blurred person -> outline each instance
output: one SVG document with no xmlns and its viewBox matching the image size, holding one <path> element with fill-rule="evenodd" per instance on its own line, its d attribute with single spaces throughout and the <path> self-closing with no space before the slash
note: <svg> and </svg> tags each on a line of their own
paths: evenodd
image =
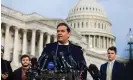
<svg viewBox="0 0 133 80">
<path fill-rule="evenodd" d="M 23 65 L 19 68 L 15 70 L 14 69 L 13 76 L 13 80 L 27 80 L 26 71 L 27 73 L 27 71 L 30 67 L 30 57 L 27 55 L 22 55 L 21 58 L 21 65 Z"/>
<path fill-rule="evenodd" d="M 133 80 L 133 60 L 130 60 L 126 65 L 125 71 L 125 75 L 123 76 L 125 76 L 125 80 Z"/>
<path fill-rule="evenodd" d="M 12 80 L 11 76 L 12 78 L 12 69 L 10 63 L 11 62 L 3 59 L 4 52 L 4 48 L 5 47 L 1 46 L 1 80 Z"/>
</svg>

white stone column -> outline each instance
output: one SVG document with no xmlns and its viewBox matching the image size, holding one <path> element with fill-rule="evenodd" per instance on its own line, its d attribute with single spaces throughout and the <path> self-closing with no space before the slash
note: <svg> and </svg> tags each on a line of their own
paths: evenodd
<svg viewBox="0 0 133 80">
<path fill-rule="evenodd" d="M 100 44 L 101 39 L 100 41 L 101 38 L 99 34 L 99 40 L 98 45 L 99 43 L 99 48 L 101 48 L 101 42 Z"/>
<path fill-rule="evenodd" d="M 109 38 L 109 47 L 113 46 L 111 44 L 111 38 Z"/>
<path fill-rule="evenodd" d="M 14 40 L 14 44 L 13 57 L 13 62 L 17 67 L 19 59 L 18 48 L 18 28 L 15 28 L 15 35 Z"/>
<path fill-rule="evenodd" d="M 110 37 L 110 46 L 112 46 L 112 39 Z"/>
<path fill-rule="evenodd" d="M 90 35 L 90 37 L 89 41 L 90 39 L 89 43 L 89 47 L 92 48 L 93 46 L 93 37 L 94 36 Z"/>
<path fill-rule="evenodd" d="M 40 31 L 40 35 L 39 44 L 39 57 L 41 55 L 43 48 L 43 33 L 44 32 Z"/>
<path fill-rule="evenodd" d="M 95 45 L 96 37 L 94 34 L 94 49 L 96 46 Z"/>
<path fill-rule="evenodd" d="M 88 42 L 87 40 L 88 44 L 88 48 L 89 48 L 90 42 L 89 43 L 90 39 L 90 35 L 88 35 Z"/>
<path fill-rule="evenodd" d="M 112 39 L 111 38 L 111 42 L 112 44 L 110 45 L 114 46 L 114 42 L 113 44 L 114 40 Z"/>
<path fill-rule="evenodd" d="M 22 55 L 27 54 L 27 30 L 23 30 L 23 46 L 22 51 Z"/>
<path fill-rule="evenodd" d="M 50 43 L 51 35 L 49 34 L 47 34 L 47 40 L 46 44 Z"/>
<path fill-rule="evenodd" d="M 115 46 L 115 39 L 113 39 L 113 46 Z"/>
<path fill-rule="evenodd" d="M 107 50 L 109 46 L 109 38 L 107 36 Z"/>
<path fill-rule="evenodd" d="M 106 49 L 106 40 L 104 39 L 106 39 L 103 35 L 103 48 Z"/>
<path fill-rule="evenodd" d="M 9 62 L 10 58 L 9 45 L 8 47 L 9 43 L 9 33 L 10 25 L 6 24 L 6 29 L 5 36 L 5 40 L 4 53 L 4 59 L 8 60 Z"/>
<path fill-rule="evenodd" d="M 35 53 L 35 43 L 36 39 L 35 41 L 36 37 L 36 30 L 32 30 L 32 34 L 31 47 L 31 55 L 33 55 L 34 57 Z"/>
<path fill-rule="evenodd" d="M 105 49 L 107 49 L 107 37 L 105 37 Z"/>
</svg>

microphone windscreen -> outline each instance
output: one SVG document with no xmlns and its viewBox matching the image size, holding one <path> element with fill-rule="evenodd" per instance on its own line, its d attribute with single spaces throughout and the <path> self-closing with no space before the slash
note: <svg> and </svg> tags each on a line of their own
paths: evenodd
<svg viewBox="0 0 133 80">
<path fill-rule="evenodd" d="M 90 64 L 89 66 L 89 70 L 98 71 L 98 69 L 96 65 L 94 64 Z"/>
<path fill-rule="evenodd" d="M 54 70 L 55 67 L 54 62 L 49 62 L 47 68 L 50 70 Z"/>
<path fill-rule="evenodd" d="M 100 72 L 95 64 L 90 64 L 87 70 L 88 70 L 91 75 L 93 78 L 93 79 L 98 80 L 100 77 Z"/>
</svg>

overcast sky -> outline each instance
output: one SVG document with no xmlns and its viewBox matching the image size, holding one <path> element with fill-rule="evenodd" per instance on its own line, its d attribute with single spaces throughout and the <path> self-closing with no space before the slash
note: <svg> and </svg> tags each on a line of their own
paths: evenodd
<svg viewBox="0 0 133 80">
<path fill-rule="evenodd" d="M 109 20 L 111 21 L 112 25 L 112 31 L 114 35 L 115 37 L 116 35 L 116 46 L 118 50 L 118 55 L 120 55 L 122 57 L 128 57 L 128 51 L 127 53 L 126 48 L 128 48 L 127 43 L 127 36 L 129 29 L 131 27 L 133 32 L 133 0 L 97 0 L 101 5 L 104 9 Z M 28 14 L 35 12 L 45 17 L 54 18 L 67 18 L 70 8 L 74 6 L 79 0 L 2 0 L 2 5 L 4 5 L 8 7 L 13 8 L 15 10 Z"/>
</svg>

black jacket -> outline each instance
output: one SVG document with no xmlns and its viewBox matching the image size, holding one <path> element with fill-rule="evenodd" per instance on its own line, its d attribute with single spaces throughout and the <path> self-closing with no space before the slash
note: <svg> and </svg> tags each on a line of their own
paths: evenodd
<svg viewBox="0 0 133 80">
<path fill-rule="evenodd" d="M 17 69 L 13 72 L 13 80 L 22 80 L 22 67 L 21 67 Z"/>
<path fill-rule="evenodd" d="M 124 70 L 124 64 L 120 63 L 116 61 L 115 61 L 113 66 L 112 73 L 112 80 L 124 80 L 124 74 L 123 76 Z M 104 63 L 106 64 L 102 64 L 100 70 L 101 76 L 101 80 L 106 80 L 107 64 L 109 63 Z"/>
<path fill-rule="evenodd" d="M 70 59 L 68 57 L 70 54 L 76 62 L 80 68 L 81 69 L 82 67 L 82 69 L 86 67 L 84 66 L 86 63 L 84 58 L 83 53 L 81 49 L 83 49 L 79 46 L 75 45 L 70 42 L 69 43 L 68 48 L 63 50 L 65 51 L 63 52 L 65 57 L 68 62 L 69 62 Z M 52 43 L 48 44 L 47 44 L 45 48 L 44 48 L 42 53 L 39 59 L 41 59 L 41 60 L 40 62 L 40 64 L 41 68 L 45 59 L 45 56 L 42 60 L 41 57 L 42 58 L 43 55 L 46 54 L 49 56 L 53 55 L 51 56 L 55 55 L 56 55 L 56 50 L 57 52 L 57 57 L 60 57 L 60 52 L 58 51 L 61 51 L 62 47 L 63 47 L 65 46 L 60 46 L 61 48 L 58 49 L 57 47 L 59 47 L 57 42 Z M 87 74 L 85 70 L 85 73 L 83 73 L 84 77 L 83 75 L 84 79 L 85 80 Z M 48 61 L 50 61 L 49 59 Z"/>
<path fill-rule="evenodd" d="M 125 77 L 124 75 L 125 79 L 126 80 L 133 80 L 133 60 L 131 60 L 126 64 L 125 73 Z"/>
<path fill-rule="evenodd" d="M 10 63 L 10 61 L 7 61 L 1 58 L 1 71 L 3 75 L 5 72 L 8 73 L 8 78 L 6 79 L 2 79 L 1 77 L 1 80 L 12 80 L 12 69 Z"/>
</svg>

